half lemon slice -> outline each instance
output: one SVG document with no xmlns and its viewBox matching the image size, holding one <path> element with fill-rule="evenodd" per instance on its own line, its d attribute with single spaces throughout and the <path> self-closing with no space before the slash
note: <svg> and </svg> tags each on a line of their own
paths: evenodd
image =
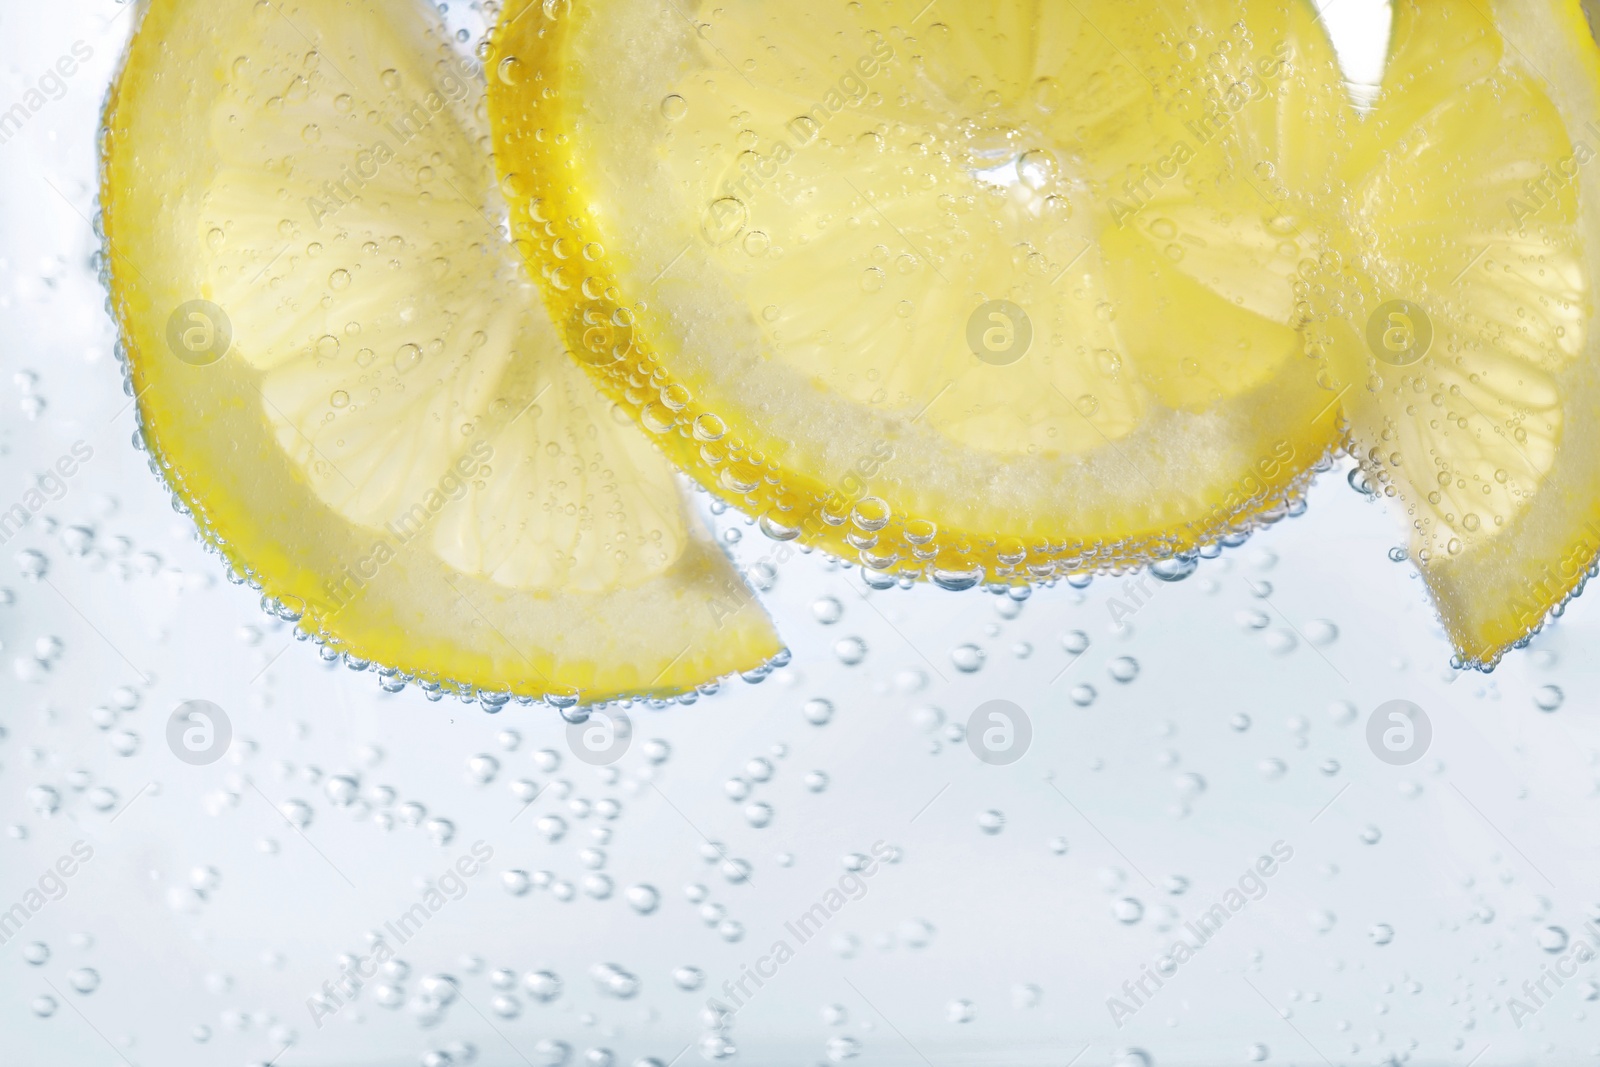
<svg viewBox="0 0 1600 1067">
<path fill-rule="evenodd" d="M 1317 345 L 1341 391 L 1350 423 L 1350 449 L 1362 462 L 1375 488 L 1403 504 L 1411 548 L 1463 666 L 1491 667 L 1580 589 L 1600 548 L 1600 449 L 1591 426 L 1600 398 L 1593 320 L 1600 217 L 1600 53 L 1577 0 L 1526 2 L 1431 0 L 1397 4 L 1390 61 L 1380 92 L 1345 164 L 1351 193 L 1346 253 L 1310 281 L 1327 313 Z"/>
<path fill-rule="evenodd" d="M 212 543 L 285 614 L 332 648 L 424 685 L 502 700 L 513 694 L 570 703 L 682 692 L 729 672 L 755 670 L 781 649 L 766 618 L 725 557 L 687 515 L 673 469 L 641 432 L 569 360 L 504 234 L 476 70 L 453 51 L 424 3 L 220 0 L 155 0 L 147 6 L 106 107 L 102 183 L 104 265 L 151 460 Z"/>
<path fill-rule="evenodd" d="M 490 98 L 500 172 L 518 237 L 574 350 L 681 465 L 775 536 L 826 546 L 884 577 L 931 578 L 949 586 L 1033 580 L 1166 558 L 1242 532 L 1293 509 L 1311 470 L 1337 443 L 1337 406 L 1303 353 L 1300 266 L 1325 248 L 1316 205 L 1330 184 L 1348 110 L 1335 59 L 1309 4 L 941 2 L 718 3 L 598 0 L 579 5 L 511 0 L 492 39 Z"/>
</svg>

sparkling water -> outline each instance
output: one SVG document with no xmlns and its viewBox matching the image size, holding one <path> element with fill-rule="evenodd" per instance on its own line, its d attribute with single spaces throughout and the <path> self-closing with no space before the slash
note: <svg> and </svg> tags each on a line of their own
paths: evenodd
<svg viewBox="0 0 1600 1067">
<path fill-rule="evenodd" d="M 1594 682 L 1600 616 L 1587 596 L 1491 676 L 1456 672 L 1394 522 L 1343 466 L 1320 476 L 1306 511 L 1215 557 L 1013 595 L 870 587 L 858 571 L 770 540 L 745 518 L 700 501 L 707 520 L 753 580 L 791 647 L 790 661 L 755 684 L 735 679 L 696 699 L 581 712 L 437 702 L 320 656 L 205 554 L 138 452 L 93 266 L 96 110 L 133 16 L 111 0 L 6 10 L 0 109 L 25 98 L 63 55 L 89 54 L 0 147 L 0 406 L 4 508 L 42 488 L 44 503 L 0 548 L 0 1064 L 662 1066 L 689 1062 L 1050 1065 L 1579 1063 L 1600 1055 L 1595 947 L 1600 941 L 1600 703 Z M 1371 79 L 1372 3 L 1329 4 L 1358 82 Z M 577 737 L 596 727 L 624 739 L 596 766 Z M 482 16 L 450 11 L 469 44 Z M 76 456 L 72 477 L 38 478 Z"/>
</svg>

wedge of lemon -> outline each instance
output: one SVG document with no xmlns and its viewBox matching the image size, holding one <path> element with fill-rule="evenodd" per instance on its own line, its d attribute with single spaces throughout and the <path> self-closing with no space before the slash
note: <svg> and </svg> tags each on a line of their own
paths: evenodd
<svg viewBox="0 0 1600 1067">
<path fill-rule="evenodd" d="M 1303 354 L 1300 263 L 1325 249 L 1316 206 L 1331 183 L 1348 110 L 1335 61 L 1310 4 L 896 0 L 805 4 L 592 0 L 581 5 L 511 0 L 492 39 L 490 105 L 498 162 L 519 239 L 574 350 L 682 466 L 777 537 L 823 545 L 885 577 L 931 578 L 950 586 L 1038 579 L 1159 559 L 1238 534 L 1293 509 L 1312 468 L 1337 442 L 1337 406 Z"/>
<path fill-rule="evenodd" d="M 105 268 L 151 461 L 217 548 L 283 612 L 331 647 L 437 692 L 448 688 L 500 701 L 512 694 L 588 703 L 629 693 L 680 693 L 728 672 L 757 669 L 781 649 L 766 618 L 723 555 L 687 515 L 669 462 L 568 358 L 503 232 L 504 208 L 493 181 L 478 72 L 452 50 L 427 4 L 370 0 L 155 0 L 148 4 L 106 108 L 102 192 Z"/>
<path fill-rule="evenodd" d="M 1404 505 L 1411 547 L 1463 664 L 1490 667 L 1578 591 L 1600 549 L 1600 450 L 1590 425 L 1600 404 L 1600 370 L 1592 324 L 1600 219 L 1600 55 L 1577 0 L 1510 2 L 1478 0 L 1397 3 L 1391 57 L 1383 86 L 1345 164 L 1350 193 L 1349 246 L 1323 275 L 1308 279 L 1328 311 L 1325 334 L 1312 342 L 1340 389 L 1351 424 L 1351 451 L 1361 459 L 1375 487 Z"/>
</svg>

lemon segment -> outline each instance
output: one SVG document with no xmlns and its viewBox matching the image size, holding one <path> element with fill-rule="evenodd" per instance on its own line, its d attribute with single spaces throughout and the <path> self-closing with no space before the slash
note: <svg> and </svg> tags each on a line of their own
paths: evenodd
<svg viewBox="0 0 1600 1067">
<path fill-rule="evenodd" d="M 1398 3 L 1392 53 L 1382 89 L 1349 157 L 1349 243 L 1339 265 L 1313 283 L 1330 311 L 1321 345 L 1350 421 L 1350 446 L 1383 491 L 1404 505 L 1411 547 L 1463 665 L 1491 666 L 1579 590 L 1600 547 L 1600 455 L 1587 430 L 1600 397 L 1592 322 L 1600 198 L 1593 162 L 1600 147 L 1597 51 L 1577 2 L 1479 3 Z"/>
<path fill-rule="evenodd" d="M 671 464 L 570 360 L 502 228 L 505 215 L 488 158 L 480 74 L 451 48 L 427 4 L 155 0 L 147 6 L 107 106 L 101 193 L 107 272 L 146 443 L 156 464 L 216 547 L 303 627 L 334 648 L 436 687 L 590 702 L 631 694 L 676 694 L 733 671 L 756 669 L 780 649 L 765 616 L 724 556 L 687 514 Z"/>
<path fill-rule="evenodd" d="M 1314 194 L 1335 182 L 1347 111 L 1335 60 L 1309 5 L 916 2 L 717 5 L 608 0 L 571 7 L 517 1 L 506 5 L 491 48 L 490 110 L 502 180 L 520 242 L 575 352 L 685 469 L 778 537 L 798 537 L 882 572 L 952 583 L 1037 579 L 1146 561 L 1193 549 L 1281 514 L 1337 439 L 1337 406 L 1304 355 L 1301 263 L 1326 247 Z"/>
</svg>

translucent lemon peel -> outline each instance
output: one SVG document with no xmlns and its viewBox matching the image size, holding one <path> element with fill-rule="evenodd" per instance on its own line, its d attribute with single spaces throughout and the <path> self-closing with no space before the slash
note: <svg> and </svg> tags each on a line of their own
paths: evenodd
<svg viewBox="0 0 1600 1067">
<path fill-rule="evenodd" d="M 262 589 L 265 603 L 355 666 L 380 665 L 391 688 L 415 679 L 433 696 L 449 689 L 498 705 L 513 695 L 567 705 L 684 693 L 732 672 L 757 672 L 782 649 L 763 611 L 729 562 L 685 509 L 676 474 L 661 453 L 573 366 L 501 228 L 505 211 L 492 176 L 478 71 L 452 51 L 428 4 L 155 0 L 147 5 L 106 104 L 102 162 L 103 268 L 122 335 L 121 351 L 151 464 L 238 574 Z"/>
<path fill-rule="evenodd" d="M 1341 393 L 1350 425 L 1348 445 L 1376 489 L 1401 503 L 1410 526 L 1410 546 L 1462 666 L 1491 669 L 1510 647 L 1523 644 L 1593 576 L 1600 545 L 1600 453 L 1590 429 L 1600 402 L 1600 365 L 1592 330 L 1600 199 L 1594 162 L 1600 149 L 1600 53 L 1577 0 L 1408 2 L 1397 3 L 1390 60 L 1382 87 L 1343 164 L 1349 207 L 1340 251 L 1307 279 L 1320 296 L 1316 347 Z"/>
<path fill-rule="evenodd" d="M 960 589 L 980 581 L 1015 583 L 1147 563 L 1232 538 L 1298 507 L 1305 483 L 1338 442 L 1338 405 L 1303 354 L 1300 264 L 1325 248 L 1314 195 L 1332 186 L 1349 111 L 1333 54 L 1309 5 L 953 3 L 709 5 L 616 0 L 573 6 L 512 0 L 491 37 L 490 111 L 499 168 L 519 242 L 574 353 L 687 471 L 778 539 L 796 538 L 860 563 L 883 581 L 908 576 Z"/>
</svg>

